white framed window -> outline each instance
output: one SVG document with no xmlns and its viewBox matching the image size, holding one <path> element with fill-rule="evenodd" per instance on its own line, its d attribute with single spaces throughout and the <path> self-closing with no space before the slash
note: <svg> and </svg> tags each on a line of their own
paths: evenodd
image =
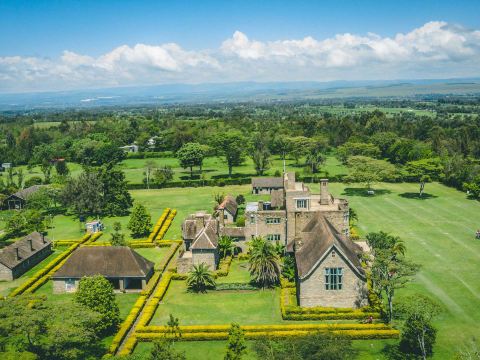
<svg viewBox="0 0 480 360">
<path fill-rule="evenodd" d="M 307 209 L 308 207 L 308 199 L 297 199 L 296 202 L 296 208 L 299 209 Z"/>
<path fill-rule="evenodd" d="M 279 241 L 281 236 L 280 234 L 268 234 L 267 236 L 267 240 L 272 241 Z"/>
<path fill-rule="evenodd" d="M 270 217 L 266 218 L 266 224 L 280 224 L 281 219 L 276 217 Z"/>
<path fill-rule="evenodd" d="M 328 290 L 342 290 L 343 270 L 342 268 L 325 268 L 325 289 Z"/>
</svg>

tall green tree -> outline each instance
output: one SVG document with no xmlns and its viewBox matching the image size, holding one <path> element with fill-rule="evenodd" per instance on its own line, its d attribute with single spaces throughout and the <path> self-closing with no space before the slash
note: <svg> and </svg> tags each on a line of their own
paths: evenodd
<svg viewBox="0 0 480 360">
<path fill-rule="evenodd" d="M 41 360 L 55 359 L 60 360 L 79 360 L 100 357 L 104 351 L 103 347 L 95 330 L 95 325 L 98 321 L 99 314 L 73 302 L 48 303 L 44 297 L 24 295 L 15 297 L 8 297 L 0 302 L 0 344 L 3 348 L 7 348 L 14 352 L 20 353 L 18 359 L 23 359 L 23 354 L 27 360 L 28 353 L 34 354 Z"/>
<path fill-rule="evenodd" d="M 125 173 L 119 169 L 108 165 L 101 167 L 98 171 L 100 180 L 102 183 L 102 214 L 110 216 L 122 216 L 127 215 L 133 204 L 133 200 L 128 190 L 127 183 L 125 179 Z"/>
<path fill-rule="evenodd" d="M 102 180 L 97 172 L 91 170 L 82 172 L 77 178 L 73 178 L 69 179 L 60 195 L 60 199 L 64 206 L 68 207 L 75 213 L 80 216 L 98 216 L 103 213 L 103 205 L 104 201 L 103 194 L 103 184 Z"/>
<path fill-rule="evenodd" d="M 179 160 L 181 168 L 190 168 L 190 177 L 193 178 L 193 167 L 197 166 L 201 167 L 205 156 L 204 149 L 200 143 L 186 143 L 177 151 L 176 156 Z"/>
<path fill-rule="evenodd" d="M 384 294 L 387 302 L 387 313 L 388 321 L 391 322 L 394 314 L 394 301 L 396 290 L 404 287 L 412 278 L 418 270 L 419 266 L 405 259 L 405 247 L 399 238 L 391 236 L 385 233 L 367 234 L 367 242 L 371 248 L 374 257 L 371 269 L 371 276 L 373 291 L 382 299 Z"/>
<path fill-rule="evenodd" d="M 436 338 L 436 330 L 432 323 L 433 319 L 440 313 L 440 309 L 439 305 L 426 296 L 419 294 L 415 294 L 417 295 L 406 298 L 400 306 L 400 312 L 405 320 L 401 336 L 399 347 L 402 352 L 411 355 L 418 356 L 425 360 L 433 355 L 433 348 Z"/>
<path fill-rule="evenodd" d="M 229 332 L 229 336 L 226 353 L 223 360 L 241 360 L 243 356 L 246 352 L 247 346 L 244 337 L 244 332 L 237 323 L 232 323 Z"/>
<path fill-rule="evenodd" d="M 253 161 L 255 170 L 258 175 L 262 176 L 266 170 L 270 167 L 270 152 L 268 148 L 268 144 L 264 134 L 256 133 L 252 136 L 250 154 L 251 152 L 251 157 Z"/>
<path fill-rule="evenodd" d="M 249 271 L 253 281 L 263 288 L 277 284 L 279 282 L 281 270 L 280 261 L 274 245 L 269 241 L 262 238 L 253 238 L 250 248 L 249 265 Z"/>
<path fill-rule="evenodd" d="M 164 340 L 160 340 L 154 342 L 152 350 L 148 359 L 151 360 L 186 360 L 186 356 L 184 352 L 180 352 L 175 350 L 172 342 Z"/>
<path fill-rule="evenodd" d="M 189 272 L 187 279 L 187 287 L 191 290 L 197 292 L 204 292 L 208 289 L 214 288 L 216 285 L 213 275 L 209 270 L 209 268 L 206 264 L 202 263 L 198 265 L 194 265 L 192 271 Z"/>
<path fill-rule="evenodd" d="M 51 175 L 51 171 L 53 167 L 54 162 L 55 152 L 52 146 L 47 144 L 42 144 L 35 147 L 33 153 L 33 159 L 34 163 L 39 165 L 44 176 L 44 182 L 48 184 L 50 181 Z"/>
<path fill-rule="evenodd" d="M 229 177 L 233 176 L 232 175 L 232 171 L 234 166 L 239 166 L 244 162 L 245 158 L 245 154 L 246 142 L 243 136 L 240 132 L 232 131 L 227 131 L 216 135 L 212 142 L 214 147 L 218 154 L 224 157 L 228 167 Z"/>
<path fill-rule="evenodd" d="M 74 296 L 75 302 L 84 306 L 87 308 L 100 314 L 100 318 L 95 327 L 96 332 L 103 335 L 112 333 L 116 330 L 120 322 L 120 314 L 113 287 L 111 283 L 102 276 L 98 275 L 91 277 L 85 277 L 80 280 L 78 289 Z"/>
<path fill-rule="evenodd" d="M 111 239 L 110 241 L 112 246 L 123 246 L 127 245 L 124 234 L 120 232 L 122 228 L 121 223 L 119 222 L 114 222 L 113 227 L 113 232 L 111 235 Z"/>
<path fill-rule="evenodd" d="M 254 341 L 253 348 L 259 359 L 272 360 L 288 359 L 293 360 L 349 360 L 357 358 L 357 353 L 353 347 L 350 339 L 324 332 L 320 332 L 303 336 L 279 339 L 267 337 Z"/>
<path fill-rule="evenodd" d="M 370 190 L 374 184 L 380 181 L 395 179 L 396 172 L 395 167 L 391 164 L 383 160 L 378 160 L 363 156 L 351 156 L 348 160 L 349 173 L 345 178 L 346 183 L 364 183 L 366 187 Z"/>
<path fill-rule="evenodd" d="M 137 238 L 148 236 L 151 231 L 152 225 L 151 217 L 144 205 L 137 203 L 134 207 L 130 216 L 130 219 L 127 228 L 131 231 L 132 237 Z"/>
</svg>

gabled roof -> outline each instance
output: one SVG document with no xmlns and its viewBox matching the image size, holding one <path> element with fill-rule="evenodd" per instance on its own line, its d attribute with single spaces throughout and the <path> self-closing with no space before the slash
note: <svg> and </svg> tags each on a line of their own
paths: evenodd
<svg viewBox="0 0 480 360">
<path fill-rule="evenodd" d="M 87 276 L 101 275 L 105 277 L 146 277 L 154 267 L 154 263 L 148 260 L 129 247 L 121 246 L 99 246 L 91 247 L 85 246 L 78 249 L 71 255 L 65 263 L 51 278 L 80 278 Z"/>
<path fill-rule="evenodd" d="M 283 178 L 281 177 L 260 177 L 256 178 L 252 178 L 252 187 L 256 187 L 263 188 L 267 187 L 268 188 L 283 188 L 284 184 L 283 183 Z"/>
<path fill-rule="evenodd" d="M 34 185 L 27 188 L 20 190 L 17 192 L 11 195 L 11 196 L 15 196 L 21 199 L 26 200 L 28 199 L 28 197 L 37 191 L 41 188 L 45 186 L 46 185 Z"/>
<path fill-rule="evenodd" d="M 41 250 L 51 245 L 51 241 L 38 232 L 34 232 L 30 234 L 10 245 L 1 250 L 0 251 L 0 263 L 4 265 L 10 269 L 14 268 Z M 18 252 L 20 259 L 17 258 L 17 252 L 16 248 L 19 248 Z M 30 244 L 30 239 L 32 242 L 32 247 Z"/>
<path fill-rule="evenodd" d="M 224 209 L 228 211 L 232 216 L 235 216 L 237 212 L 238 206 L 236 201 L 234 197 L 230 195 L 226 195 L 222 203 L 218 206 L 218 210 L 222 210 Z"/>
<path fill-rule="evenodd" d="M 205 226 L 198 234 L 196 238 L 191 247 L 193 250 L 198 249 L 216 249 L 218 245 L 217 221 L 217 220 L 213 219 L 206 222 Z"/>
<path fill-rule="evenodd" d="M 345 261 L 350 264 L 354 272 L 363 279 L 365 279 L 365 273 L 362 267 L 358 256 L 361 252 L 361 248 L 343 235 L 339 234 L 329 221 L 321 214 L 317 214 L 304 228 L 299 238 L 295 239 L 295 255 L 298 275 L 302 279 L 308 276 L 334 247 L 338 253 L 345 258 Z"/>
</svg>

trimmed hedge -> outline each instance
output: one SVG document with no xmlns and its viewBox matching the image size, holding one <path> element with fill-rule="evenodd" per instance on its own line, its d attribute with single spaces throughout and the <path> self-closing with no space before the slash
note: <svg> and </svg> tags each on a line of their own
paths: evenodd
<svg viewBox="0 0 480 360">
<path fill-rule="evenodd" d="M 317 331 L 330 332 L 351 339 L 376 339 L 399 338 L 399 331 L 394 329 L 370 329 L 364 330 L 360 329 L 346 330 L 333 330 L 327 329 L 321 330 L 313 329 L 311 330 L 288 330 L 284 331 L 276 330 L 252 331 L 245 331 L 244 335 L 246 339 L 256 339 L 266 337 L 274 337 L 279 338 L 304 336 Z M 200 332 L 182 333 L 182 336 L 176 340 L 183 341 L 199 341 L 222 340 L 226 340 L 229 336 L 228 331 L 224 331 L 222 332 Z M 171 335 L 167 333 L 151 333 L 138 333 L 137 336 L 138 340 L 143 341 L 154 341 L 163 338 L 169 338 Z"/>
<path fill-rule="evenodd" d="M 228 178 L 210 179 L 187 180 L 173 181 L 167 183 L 161 186 L 150 184 L 150 189 L 157 188 L 174 188 L 181 187 L 179 188 L 190 187 L 218 186 L 239 185 L 251 184 L 251 177 L 246 177 L 244 178 L 240 178 L 232 179 Z M 146 189 L 146 184 L 138 184 L 128 184 L 127 186 L 129 190 Z"/>
<path fill-rule="evenodd" d="M 177 213 L 177 209 L 176 211 L 175 209 L 171 211 L 165 221 L 163 222 L 161 227 L 156 235 L 155 239 L 153 240 L 157 241 L 157 242 L 162 240 L 165 234 L 168 230 L 173 220 Z"/>
<path fill-rule="evenodd" d="M 233 259 L 231 256 L 228 256 L 226 257 L 220 261 L 218 269 L 214 272 L 214 277 L 224 277 L 228 275 L 231 263 Z"/>
<path fill-rule="evenodd" d="M 238 290 L 260 290 L 255 286 L 249 283 L 219 283 L 221 284 L 216 284 L 214 291 L 219 291 Z"/>
<path fill-rule="evenodd" d="M 325 324 L 286 324 L 264 325 L 245 325 L 241 326 L 241 329 L 246 332 L 286 331 L 318 331 L 357 330 L 391 330 L 391 327 L 383 323 L 373 324 L 347 323 Z M 196 325 L 180 326 L 180 330 L 182 334 L 193 333 L 208 333 L 229 332 L 231 325 Z M 137 332 L 154 333 L 165 333 L 169 331 L 168 326 L 148 326 L 137 329 Z"/>
</svg>

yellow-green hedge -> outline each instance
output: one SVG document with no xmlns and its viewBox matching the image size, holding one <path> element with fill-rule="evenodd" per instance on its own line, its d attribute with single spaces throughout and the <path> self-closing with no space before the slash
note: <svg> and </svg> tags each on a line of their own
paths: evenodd
<svg viewBox="0 0 480 360">
<path fill-rule="evenodd" d="M 318 331 L 357 330 L 391 330 L 391 327 L 382 323 L 369 324 L 353 323 L 338 323 L 336 324 L 288 324 L 266 325 L 249 325 L 241 326 L 241 329 L 247 332 L 283 331 Z M 191 333 L 209 333 L 228 332 L 231 325 L 200 325 L 180 326 L 180 330 L 182 334 Z M 138 333 L 165 333 L 169 331 L 168 326 L 143 326 L 136 329 Z"/>
<path fill-rule="evenodd" d="M 120 327 L 118 331 L 114 337 L 111 344 L 109 348 L 109 353 L 114 354 L 116 353 L 120 344 L 123 340 L 134 323 L 138 316 L 138 315 L 143 308 L 146 302 L 147 296 L 141 295 L 137 300 L 131 310 L 129 314 Z"/>
<path fill-rule="evenodd" d="M 168 230 L 173 220 L 177 213 L 177 210 L 173 209 L 170 213 L 155 237 L 155 241 L 157 241 L 157 242 L 163 239 L 164 236 Z"/>
<path fill-rule="evenodd" d="M 349 330 L 334 330 L 327 329 L 319 331 L 329 332 L 353 339 L 377 339 L 398 338 L 399 334 L 398 330 L 393 329 Z M 266 330 L 264 331 L 245 331 L 244 334 L 246 339 L 254 339 L 266 337 L 275 337 L 279 338 L 286 337 L 294 337 L 303 336 L 319 330 L 289 330 L 285 331 L 275 330 Z M 182 333 L 182 336 L 177 340 L 186 341 L 198 341 L 221 340 L 227 340 L 229 335 L 227 330 L 220 332 L 202 332 Z M 161 338 L 170 337 L 171 335 L 164 333 L 137 333 L 137 339 L 141 341 L 154 341 Z"/>
<path fill-rule="evenodd" d="M 228 256 L 226 257 L 220 261 L 219 266 L 219 267 L 214 273 L 214 277 L 224 277 L 228 275 L 230 267 L 232 261 L 232 257 L 230 256 Z"/>
<path fill-rule="evenodd" d="M 155 224 L 153 229 L 148 238 L 146 242 L 152 243 L 156 240 L 157 236 L 169 214 L 170 214 L 171 210 L 170 208 L 166 208 Z"/>
<path fill-rule="evenodd" d="M 118 352 L 118 356 L 126 356 L 131 354 L 135 348 L 138 342 L 136 336 L 132 335 L 126 341 L 121 351 Z"/>
</svg>

